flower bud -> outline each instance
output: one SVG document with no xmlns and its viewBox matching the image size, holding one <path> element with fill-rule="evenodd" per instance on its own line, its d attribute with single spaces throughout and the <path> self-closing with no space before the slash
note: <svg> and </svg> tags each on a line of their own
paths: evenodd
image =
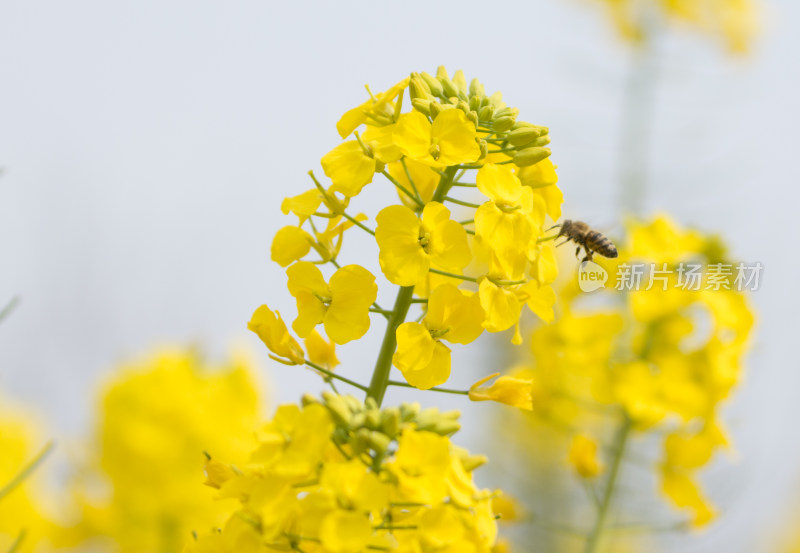
<svg viewBox="0 0 800 553">
<path fill-rule="evenodd" d="M 355 397 L 351 395 L 342 396 L 346 404 L 351 412 L 359 412 L 363 410 L 364 406 L 363 402 Z"/>
<path fill-rule="evenodd" d="M 479 110 L 478 114 L 481 121 L 492 121 L 494 114 L 494 107 L 491 105 L 485 105 Z"/>
<path fill-rule="evenodd" d="M 401 418 L 403 422 L 409 422 L 414 420 L 418 416 L 420 409 L 419 403 L 403 403 L 400 408 Z"/>
<path fill-rule="evenodd" d="M 431 99 L 433 98 L 427 85 L 421 77 L 416 74 L 411 74 L 413 75 L 409 81 L 409 88 L 410 96 L 411 100 L 419 98 L 426 99 Z"/>
<path fill-rule="evenodd" d="M 469 95 L 472 97 L 478 96 L 479 97 L 485 96 L 485 92 L 484 87 L 477 78 L 473 78 L 469 86 Z"/>
<path fill-rule="evenodd" d="M 350 441 L 350 446 L 353 452 L 356 456 L 366 451 L 370 446 L 370 431 L 365 428 L 360 428 L 355 433 Z"/>
<path fill-rule="evenodd" d="M 313 404 L 319 403 L 319 401 L 312 394 L 306 393 L 302 396 L 301 401 L 301 406 L 306 407 Z"/>
<path fill-rule="evenodd" d="M 348 407 L 343 396 L 340 396 L 327 391 L 322 394 L 326 406 L 330 411 L 335 423 L 342 425 L 349 425 L 352 413 Z"/>
<path fill-rule="evenodd" d="M 510 144 L 514 146 L 520 146 L 528 144 L 539 138 L 540 134 L 537 128 L 531 127 L 522 127 L 511 131 L 507 136 L 507 139 Z"/>
<path fill-rule="evenodd" d="M 477 96 L 471 96 L 469 99 L 469 104 L 470 110 L 474 111 L 478 111 L 480 109 L 481 105 L 481 97 Z"/>
<path fill-rule="evenodd" d="M 439 66 L 437 67 L 436 78 L 440 80 L 443 78 L 449 78 L 445 67 L 443 66 Z"/>
<path fill-rule="evenodd" d="M 457 95 L 462 99 L 467 100 L 467 85 L 466 81 L 465 76 L 462 70 L 458 70 L 453 76 L 452 80 L 453 84 L 457 87 L 458 93 Z"/>
<path fill-rule="evenodd" d="M 482 139 L 479 140 L 480 151 L 480 155 L 479 159 L 484 159 L 488 154 L 488 144 L 486 140 Z"/>
<path fill-rule="evenodd" d="M 441 84 L 436 78 L 425 72 L 420 75 L 427 85 L 431 94 L 435 96 L 439 97 L 443 96 L 443 89 Z"/>
<path fill-rule="evenodd" d="M 374 431 L 369 431 L 367 438 L 368 445 L 378 454 L 384 454 L 388 449 L 391 443 L 391 438 L 380 432 Z"/>
<path fill-rule="evenodd" d="M 457 108 L 461 110 L 466 114 L 470 113 L 470 108 L 468 103 L 466 101 L 460 100 L 459 100 L 456 105 Z"/>
<path fill-rule="evenodd" d="M 467 113 L 467 119 L 473 122 L 473 123 L 476 127 L 477 128 L 479 121 L 479 119 L 476 111 L 470 111 L 468 112 Z"/>
<path fill-rule="evenodd" d="M 376 430 L 380 428 L 381 419 L 380 415 L 380 411 L 376 408 L 377 409 L 371 409 L 366 411 L 365 423 L 366 427 L 372 430 Z"/>
<path fill-rule="evenodd" d="M 391 438 L 393 438 L 398 435 L 400 430 L 401 416 L 400 409 L 394 407 L 390 407 L 383 410 L 381 414 L 381 421 L 380 428 L 385 434 Z"/>
<path fill-rule="evenodd" d="M 428 99 L 416 98 L 411 100 L 412 106 L 418 111 L 425 115 L 429 116 L 431 115 L 430 106 L 432 101 Z"/>
<path fill-rule="evenodd" d="M 492 128 L 497 132 L 504 132 L 508 130 L 513 126 L 514 122 L 514 116 L 505 116 L 503 117 L 496 118 L 492 124 Z"/>
<path fill-rule="evenodd" d="M 366 416 L 365 412 L 359 412 L 352 415 L 348 425 L 349 429 L 354 431 L 365 428 Z"/>
<path fill-rule="evenodd" d="M 513 159 L 513 161 L 517 166 L 522 167 L 533 165 L 547 158 L 551 155 L 551 151 L 549 148 L 537 147 L 529 147 L 531 148 L 526 148 L 516 153 Z"/>
<path fill-rule="evenodd" d="M 458 90 L 455 84 L 450 79 L 446 77 L 442 78 L 440 76 L 439 80 L 442 86 L 443 90 L 444 96 L 449 98 L 458 96 Z"/>
</svg>

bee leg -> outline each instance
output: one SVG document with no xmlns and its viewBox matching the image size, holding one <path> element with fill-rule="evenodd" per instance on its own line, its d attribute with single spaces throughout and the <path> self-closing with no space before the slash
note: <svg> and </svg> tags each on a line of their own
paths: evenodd
<svg viewBox="0 0 800 553">
<path fill-rule="evenodd" d="M 593 261 L 593 253 L 590 249 L 586 248 L 585 249 L 586 254 L 582 261 L 582 263 L 588 261 Z"/>
<path fill-rule="evenodd" d="M 578 246 L 575 254 L 576 258 L 578 258 L 580 253 L 581 248 L 582 247 Z"/>
</svg>

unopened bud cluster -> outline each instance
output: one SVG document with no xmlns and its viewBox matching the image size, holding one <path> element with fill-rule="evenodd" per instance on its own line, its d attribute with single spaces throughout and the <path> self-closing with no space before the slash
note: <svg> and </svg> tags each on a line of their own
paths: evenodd
<svg viewBox="0 0 800 553">
<path fill-rule="evenodd" d="M 357 455 L 367 453 L 372 460 L 378 459 L 388 453 L 391 445 L 406 429 L 431 432 L 443 436 L 450 436 L 460 429 L 459 418 L 461 414 L 457 411 L 442 412 L 436 408 L 421 409 L 419 403 L 403 403 L 396 407 L 380 408 L 372 397 L 362 401 L 350 395 L 339 395 L 329 392 L 323 392 L 321 403 L 327 408 L 336 426 L 331 439 L 340 447 L 347 446 Z M 320 402 L 311 395 L 304 395 L 302 404 L 307 405 Z"/>
<path fill-rule="evenodd" d="M 490 130 L 494 137 L 502 141 L 500 145 L 513 159 L 516 166 L 523 167 L 533 165 L 550 156 L 550 149 L 545 147 L 550 143 L 548 127 L 539 126 L 517 119 L 519 109 L 506 106 L 499 91 L 487 96 L 483 84 L 475 78 L 467 85 L 466 79 L 462 71 L 457 71 L 450 79 L 444 67 L 439 67 L 435 77 L 425 72 L 419 73 L 412 73 L 409 82 L 409 90 L 412 104 L 415 109 L 434 120 L 443 110 L 458 109 L 464 112 L 467 118 L 475 124 L 476 128 Z M 488 154 L 488 143 L 484 140 L 480 140 L 482 159 Z"/>
</svg>

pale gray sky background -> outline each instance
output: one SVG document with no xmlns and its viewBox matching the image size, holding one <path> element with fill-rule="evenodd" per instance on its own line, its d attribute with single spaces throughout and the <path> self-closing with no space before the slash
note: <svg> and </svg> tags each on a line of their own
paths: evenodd
<svg viewBox="0 0 800 553">
<path fill-rule="evenodd" d="M 196 343 L 218 356 L 236 342 L 248 343 L 266 368 L 274 400 L 294 401 L 303 391 L 321 388 L 314 375 L 272 364 L 244 326 L 255 307 L 265 301 L 294 317 L 283 271 L 268 260 L 273 232 L 292 220 L 279 214 L 280 199 L 308 188 L 307 169 L 319 169 L 319 158 L 339 142 L 334 125 L 342 112 L 363 100 L 365 82 L 380 91 L 412 71 L 462 68 L 521 109 L 521 118 L 550 127 L 568 215 L 614 227 L 618 123 L 629 53 L 599 9 L 590 2 L 539 0 L 515 3 L 457 2 L 380 2 L 153 1 L 1 1 L 0 6 L 0 240 L 0 303 L 17 294 L 23 303 L 0 329 L 0 388 L 7 395 L 37 406 L 53 421 L 53 434 L 80 431 L 90 420 L 91 392 L 118 360 L 138 356 L 152 346 L 167 343 Z M 682 33 L 663 46 L 652 159 L 653 187 L 647 208 L 670 211 L 681 222 L 724 233 L 736 257 L 765 264 L 763 288 L 753 296 L 761 321 L 746 381 L 727 411 L 739 452 L 739 462 L 721 461 L 709 481 L 713 495 L 735 498 L 722 521 L 697 541 L 680 541 L 680 550 L 752 552 L 765 524 L 773 523 L 800 486 L 800 445 L 797 438 L 799 376 L 797 359 L 798 261 L 798 69 L 800 4 L 775 0 L 767 4 L 766 32 L 747 60 L 730 60 L 714 40 Z M 353 346 L 341 352 L 348 374 L 366 380 L 373 352 Z M 452 377 L 451 385 L 462 388 L 489 369 L 462 353 L 457 359 L 474 367 Z M 361 211 L 377 206 L 381 195 L 374 191 L 359 199 Z M 478 427 L 486 417 L 473 407 L 467 410 L 466 426 Z M 426 401 L 461 407 L 459 400 L 436 396 Z M 481 448 L 475 430 L 463 437 L 475 451 Z M 376 344 L 384 330 L 377 319 L 371 335 Z M 354 247 L 352 261 L 364 259 Z"/>
</svg>

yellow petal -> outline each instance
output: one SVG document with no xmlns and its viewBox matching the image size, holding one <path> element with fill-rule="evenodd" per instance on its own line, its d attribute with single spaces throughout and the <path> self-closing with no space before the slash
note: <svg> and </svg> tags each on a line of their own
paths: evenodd
<svg viewBox="0 0 800 553">
<path fill-rule="evenodd" d="M 532 281 L 524 285 L 520 290 L 520 299 L 526 303 L 530 310 L 546 323 L 552 322 L 555 318 L 554 307 L 556 300 L 556 296 L 555 292 L 551 286 L 539 286 L 537 282 Z"/>
<path fill-rule="evenodd" d="M 359 194 L 363 187 L 372 181 L 376 167 L 374 159 L 365 154 L 359 143 L 355 140 L 342 143 L 322 158 L 321 162 L 324 172 L 332 180 L 331 192 L 339 192 L 348 197 L 353 197 Z"/>
<path fill-rule="evenodd" d="M 319 268 L 315 265 L 309 262 L 305 262 L 301 261 L 296 263 L 288 268 L 286 272 L 288 277 L 288 281 L 287 286 L 291 295 L 296 297 L 299 292 L 306 291 L 325 297 L 330 296 L 330 291 Z"/>
<path fill-rule="evenodd" d="M 393 141 L 393 136 L 395 124 L 381 126 L 368 126 L 361 137 L 363 142 L 372 148 L 376 159 L 386 164 L 398 161 L 403 155 L 400 149 Z"/>
<path fill-rule="evenodd" d="M 426 116 L 416 110 L 408 113 L 400 115 L 394 130 L 393 139 L 394 143 L 399 147 L 403 154 L 413 159 L 422 159 L 429 156 L 429 150 L 431 143 L 431 125 Z"/>
<path fill-rule="evenodd" d="M 301 364 L 305 362 L 303 350 L 295 340 L 289 334 L 285 324 L 277 311 L 273 313 L 266 305 L 261 305 L 254 313 L 248 325 L 248 329 L 256 333 L 272 352 L 278 356 L 289 360 L 297 364 Z"/>
<path fill-rule="evenodd" d="M 335 349 L 335 345 L 333 341 L 327 341 L 314 329 L 309 336 L 305 339 L 305 346 L 309 361 L 330 370 L 334 369 L 340 363 L 336 355 Z"/>
<path fill-rule="evenodd" d="M 533 381 L 509 376 L 501 376 L 491 385 L 487 387 L 481 387 L 484 383 L 500 374 L 496 373 L 477 382 L 469 389 L 469 398 L 473 401 L 494 401 L 529 411 L 533 409 L 531 390 Z"/>
<path fill-rule="evenodd" d="M 479 284 L 479 295 L 481 303 L 486 315 L 484 326 L 488 332 L 499 332 L 507 329 L 514 325 L 519 319 L 522 304 L 516 295 L 512 292 L 496 285 L 487 278 L 482 278 Z"/>
<path fill-rule="evenodd" d="M 282 267 L 285 267 L 307 255 L 310 250 L 313 239 L 307 232 L 300 228 L 295 226 L 287 226 L 282 228 L 275 234 L 271 247 L 271 259 L 276 262 Z"/>
<path fill-rule="evenodd" d="M 476 182 L 479 190 L 492 201 L 509 206 L 517 205 L 521 196 L 523 189 L 519 178 L 513 174 L 513 170 L 507 165 L 486 164 L 477 172 Z"/>
<path fill-rule="evenodd" d="M 412 322 L 401 324 L 396 333 L 398 346 L 393 358 L 393 363 L 403 374 L 409 384 L 423 390 L 445 383 L 450 373 L 450 350 L 445 346 L 432 338 L 428 330 L 421 324 Z"/>
<path fill-rule="evenodd" d="M 285 198 L 281 204 L 281 209 L 284 214 L 291 212 L 298 216 L 300 225 L 317 210 L 322 202 L 323 198 L 319 190 L 314 188 L 296 196 Z"/>
<path fill-rule="evenodd" d="M 337 510 L 325 516 L 319 530 L 320 540 L 325 550 L 334 553 L 358 553 L 364 550 L 372 534 L 372 525 L 367 514 L 351 511 Z"/>
<path fill-rule="evenodd" d="M 408 158 L 402 163 L 398 162 L 387 164 L 387 169 L 390 175 L 408 190 L 416 189 L 425 205 L 430 202 L 441 177 L 428 165 L 413 159 Z M 419 205 L 414 202 L 403 192 L 398 190 L 398 194 L 402 202 L 408 207 L 417 210 Z M 403 163 L 408 170 L 408 174 L 403 166 Z M 409 182 L 409 174 L 411 178 Z"/>
<path fill-rule="evenodd" d="M 412 210 L 404 206 L 390 206 L 380 211 L 376 218 L 377 224 L 375 236 L 380 249 L 379 258 L 382 271 L 389 281 L 400 286 L 412 286 L 423 280 L 430 266 L 430 258 L 419 242 L 421 223 Z"/>
<path fill-rule="evenodd" d="M 339 269 L 330 279 L 331 303 L 324 317 L 325 330 L 329 337 L 337 344 L 343 344 L 362 337 L 370 327 L 369 309 L 377 295 L 377 287 L 374 276 L 370 272 L 358 265 L 348 265 Z"/>
<path fill-rule="evenodd" d="M 442 331 L 447 330 L 446 334 L 442 335 L 441 339 L 452 343 L 467 344 L 475 340 L 483 331 L 484 312 L 478 295 L 462 291 L 452 284 L 444 284 L 437 287 L 429 297 L 428 310 L 425 319 L 425 323 L 428 328 Z"/>
<path fill-rule="evenodd" d="M 472 163 L 480 157 L 480 146 L 476 140 L 477 134 L 474 124 L 466 118 L 464 112 L 459 109 L 450 109 L 440 113 L 433 122 L 430 133 L 432 143 L 440 145 L 440 155 L 436 161 L 443 166 L 450 166 L 465 163 Z"/>
</svg>

